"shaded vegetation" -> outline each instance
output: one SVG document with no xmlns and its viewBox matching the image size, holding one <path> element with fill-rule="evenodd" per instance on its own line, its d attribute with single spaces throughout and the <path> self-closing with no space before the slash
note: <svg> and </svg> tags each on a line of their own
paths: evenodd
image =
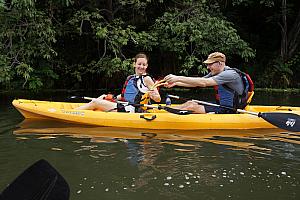
<svg viewBox="0 0 300 200">
<path fill-rule="evenodd" d="M 0 0 L 0 21 L 2 25 L 0 29 L 0 89 L 25 89 L 36 90 L 48 88 L 57 89 L 77 89 L 120 88 L 127 74 L 133 73 L 132 58 L 137 52 L 143 51 L 150 55 L 150 73 L 159 78 L 169 73 L 182 74 L 193 76 L 204 75 L 207 71 L 202 62 L 212 51 L 222 51 L 228 56 L 228 66 L 237 67 L 248 72 L 253 78 L 257 87 L 280 88 L 300 88 L 300 53 L 299 49 L 300 35 L 300 2 L 295 0 L 265 0 L 261 1 L 245 0 L 234 0 L 230 1 L 218 0 L 185 0 L 181 1 L 165 0 L 132 0 L 128 1 L 118 0 L 47 0 L 43 1 L 27 0 Z"/>
</svg>

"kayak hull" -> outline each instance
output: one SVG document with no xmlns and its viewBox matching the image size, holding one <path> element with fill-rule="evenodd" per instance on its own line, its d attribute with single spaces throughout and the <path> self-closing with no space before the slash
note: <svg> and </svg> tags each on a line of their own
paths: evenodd
<svg viewBox="0 0 300 200">
<path fill-rule="evenodd" d="M 73 109 L 83 104 L 77 103 L 55 102 L 19 99 L 12 102 L 12 103 L 19 112 L 27 119 L 52 119 L 60 121 L 90 125 L 112 127 L 148 129 L 198 130 L 199 129 L 247 129 L 270 128 L 277 128 L 263 119 L 254 115 L 246 114 L 199 114 L 179 115 L 166 112 L 167 111 L 153 109 L 152 113 L 132 113 L 108 112 L 85 110 L 77 110 Z M 254 112 L 280 112 L 300 114 L 300 107 L 274 106 L 248 106 L 247 110 Z"/>
</svg>

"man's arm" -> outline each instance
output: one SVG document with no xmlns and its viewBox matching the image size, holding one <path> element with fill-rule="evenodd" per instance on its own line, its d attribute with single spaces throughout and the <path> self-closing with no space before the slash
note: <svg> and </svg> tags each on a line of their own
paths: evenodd
<svg viewBox="0 0 300 200">
<path fill-rule="evenodd" d="M 189 87 L 206 87 L 211 86 L 218 85 L 216 81 L 215 80 L 211 78 L 197 77 L 192 77 L 178 76 L 170 74 L 165 77 L 165 79 L 168 84 L 166 84 L 166 87 L 172 87 L 176 85 L 178 86 Z"/>
</svg>

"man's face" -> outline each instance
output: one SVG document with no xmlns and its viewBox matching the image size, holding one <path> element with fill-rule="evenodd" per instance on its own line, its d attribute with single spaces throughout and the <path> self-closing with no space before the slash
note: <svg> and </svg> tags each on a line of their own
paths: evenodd
<svg viewBox="0 0 300 200">
<path fill-rule="evenodd" d="M 220 61 L 218 61 L 208 64 L 207 65 L 207 69 L 208 69 L 210 70 L 212 75 L 213 75 L 217 74 L 221 72 L 221 67 L 222 65 Z"/>
</svg>

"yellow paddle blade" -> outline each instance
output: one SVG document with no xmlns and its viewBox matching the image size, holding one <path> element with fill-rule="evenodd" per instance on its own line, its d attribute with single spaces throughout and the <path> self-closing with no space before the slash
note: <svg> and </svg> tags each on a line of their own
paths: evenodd
<svg viewBox="0 0 300 200">
<path fill-rule="evenodd" d="M 140 104 L 148 104 L 150 100 L 150 97 L 148 92 L 144 94 L 141 99 Z M 147 107 L 140 107 L 144 110 L 147 110 Z"/>
<path fill-rule="evenodd" d="M 148 104 L 150 101 L 150 97 L 148 92 L 146 92 L 142 97 L 140 103 L 141 104 Z M 152 86 L 150 89 L 151 90 L 153 90 L 158 87 L 164 84 L 165 80 L 159 80 L 161 81 L 156 81 Z M 147 110 L 147 107 L 140 107 L 144 110 Z"/>
<path fill-rule="evenodd" d="M 164 85 L 165 81 L 163 78 L 162 80 L 158 81 L 155 82 L 150 89 L 151 90 L 153 90 L 158 87 L 162 85 Z"/>
</svg>

